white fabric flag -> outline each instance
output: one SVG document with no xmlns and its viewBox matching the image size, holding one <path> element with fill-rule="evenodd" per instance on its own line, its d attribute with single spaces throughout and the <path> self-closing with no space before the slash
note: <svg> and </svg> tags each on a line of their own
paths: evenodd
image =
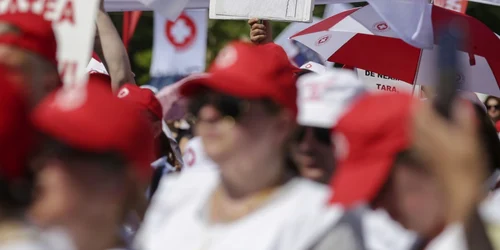
<svg viewBox="0 0 500 250">
<path fill-rule="evenodd" d="M 205 68 L 207 41 L 207 10 L 187 10 L 182 13 L 176 21 L 172 22 L 158 13 L 155 13 L 154 32 L 153 51 L 152 62 L 150 72 L 151 76 L 156 77 L 174 75 L 190 75 L 188 74 L 203 72 Z"/>
</svg>

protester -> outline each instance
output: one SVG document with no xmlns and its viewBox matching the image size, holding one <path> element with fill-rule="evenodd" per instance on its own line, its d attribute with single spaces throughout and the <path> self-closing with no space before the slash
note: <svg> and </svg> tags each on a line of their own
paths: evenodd
<svg viewBox="0 0 500 250">
<path fill-rule="evenodd" d="M 449 226 L 435 241 L 431 242 L 428 249 L 493 249 L 489 242 L 482 220 L 479 218 L 477 210 L 480 202 L 485 196 L 484 181 L 489 174 L 491 166 L 487 150 L 481 139 L 481 123 L 477 122 L 474 108 L 469 103 L 458 102 L 454 105 L 452 122 L 447 121 L 443 118 L 428 104 L 422 105 L 414 115 L 413 122 L 413 131 L 414 135 L 413 146 L 428 167 L 438 179 L 446 194 L 446 221 Z M 498 245 L 498 227 L 500 221 L 496 220 L 496 225 L 490 228 L 494 234 L 490 234 Z M 492 138 L 496 138 L 493 134 Z"/>
<path fill-rule="evenodd" d="M 38 196 L 31 213 L 34 220 L 40 225 L 46 227 L 56 227 L 61 226 L 67 230 L 72 237 L 78 249 L 103 249 L 124 248 L 126 245 L 118 234 L 129 213 L 144 196 L 151 174 L 150 164 L 154 158 L 153 134 L 142 113 L 136 106 L 115 97 L 103 82 L 89 81 L 86 87 L 66 88 L 52 94 L 37 107 L 32 116 L 36 126 L 42 136 L 42 140 L 36 162 Z"/>
<path fill-rule="evenodd" d="M 197 249 L 205 247 L 221 249 L 307 249 L 322 236 L 323 230 L 333 223 L 340 214 L 339 208 L 325 206 L 327 192 L 321 185 L 296 177 L 294 166 L 288 159 L 287 143 L 295 126 L 296 106 L 295 68 L 289 62 L 284 51 L 278 46 L 272 45 L 258 46 L 242 43 L 233 43 L 223 49 L 209 70 L 210 74 L 187 82 L 181 88 L 181 94 L 191 98 L 190 112 L 197 117 L 196 130 L 201 137 L 206 153 L 218 166 L 218 171 L 204 168 L 165 178 L 162 182 L 149 210 L 136 242 L 139 249 Z M 250 65 L 254 72 L 250 75 L 246 73 Z"/>
<path fill-rule="evenodd" d="M 58 65 L 56 57 L 57 49 L 57 41 L 50 21 L 45 20 L 42 16 L 29 12 L 27 13 L 8 13 L 0 15 L 0 53 L 1 63 L 22 72 L 24 80 L 22 84 L 26 86 L 29 93 L 31 106 L 35 105 L 49 93 L 58 87 L 62 85 L 58 71 Z"/>
<path fill-rule="evenodd" d="M 485 107 L 486 106 L 488 113 L 488 114 L 495 124 L 496 123 L 500 120 L 500 98 L 493 96 L 488 96 L 484 102 Z"/>
<path fill-rule="evenodd" d="M 342 114 L 358 97 L 366 92 L 363 83 L 359 80 L 353 72 L 341 69 L 325 69 L 323 73 L 313 74 L 304 74 L 298 79 L 297 86 L 299 95 L 297 100 L 298 110 L 298 115 L 297 122 L 301 125 L 297 130 L 295 139 L 292 145 L 292 157 L 297 164 L 300 173 L 303 177 L 323 183 L 328 183 L 331 178 L 335 165 L 333 153 L 334 146 L 330 139 L 330 128 L 333 127 Z M 323 66 L 314 64 L 311 62 L 302 67 L 308 70 L 314 67 L 319 68 Z"/>
<path fill-rule="evenodd" d="M 337 171 L 332 181 L 333 194 L 331 202 L 335 205 L 339 203 L 349 208 L 355 208 L 360 204 L 366 204 L 372 209 L 382 208 L 388 212 L 392 218 L 407 228 L 416 231 L 421 238 L 415 245 L 416 249 L 420 249 L 439 234 L 447 223 L 449 214 L 446 203 L 448 192 L 441 187 L 439 178 L 431 170 L 428 161 L 411 145 L 414 141 L 411 131 L 411 119 L 417 102 L 409 96 L 402 94 L 372 94 L 362 97 L 339 122 L 333 131 L 336 156 L 338 163 Z M 489 156 L 488 161 L 489 167 L 494 165 L 494 156 Z M 438 145 L 432 147 L 436 154 L 441 154 Z M 491 129 L 491 123 L 482 121 L 480 127 L 489 125 Z M 482 137 L 478 137 L 479 141 L 486 144 Z M 486 179 L 482 177 L 483 185 Z"/>
</svg>

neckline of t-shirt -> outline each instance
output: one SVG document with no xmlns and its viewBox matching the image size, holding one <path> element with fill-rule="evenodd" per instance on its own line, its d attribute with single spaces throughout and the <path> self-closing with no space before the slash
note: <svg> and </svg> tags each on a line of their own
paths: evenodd
<svg viewBox="0 0 500 250">
<path fill-rule="evenodd" d="M 207 193 L 208 194 L 202 202 L 200 202 L 197 211 L 199 212 L 198 214 L 206 227 L 219 228 L 224 227 L 231 226 L 242 223 L 260 214 L 264 213 L 270 209 L 273 208 L 272 204 L 275 204 L 286 198 L 300 182 L 301 177 L 294 177 L 289 180 L 281 186 L 269 197 L 267 201 L 263 203 L 260 207 L 254 210 L 245 216 L 230 222 L 224 223 L 212 223 L 208 220 L 210 199 L 216 187 L 220 180 L 219 177 L 216 183 Z"/>
</svg>

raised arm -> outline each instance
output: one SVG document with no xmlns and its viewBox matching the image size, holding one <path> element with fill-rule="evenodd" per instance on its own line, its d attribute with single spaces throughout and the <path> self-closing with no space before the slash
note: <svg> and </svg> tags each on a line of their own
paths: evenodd
<svg viewBox="0 0 500 250">
<path fill-rule="evenodd" d="M 111 78 L 113 91 L 117 91 L 124 83 L 135 83 L 128 55 L 117 30 L 108 14 L 104 11 L 104 0 L 102 0 L 97 14 L 96 21 L 97 28 L 96 31 L 96 40 L 95 51 L 98 53 L 106 67 Z"/>
</svg>

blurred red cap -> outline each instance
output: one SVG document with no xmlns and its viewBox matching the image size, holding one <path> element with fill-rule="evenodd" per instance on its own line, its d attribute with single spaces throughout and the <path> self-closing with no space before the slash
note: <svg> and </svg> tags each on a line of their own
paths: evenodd
<svg viewBox="0 0 500 250">
<path fill-rule="evenodd" d="M 336 172 L 330 185 L 333 190 L 333 195 L 330 203 L 340 203 L 347 207 L 365 202 L 371 202 L 378 194 L 390 175 L 397 154 L 407 149 L 410 145 L 410 135 L 411 107 L 414 100 L 411 96 L 404 94 L 382 93 L 380 94 L 368 94 L 363 96 L 353 105 L 352 109 L 341 118 L 332 133 L 332 137 L 335 147 L 335 155 L 337 162 Z"/>
<path fill-rule="evenodd" d="M 156 97 L 154 93 L 150 90 L 141 88 L 134 84 L 124 84 L 120 89 L 117 95 L 120 98 L 124 100 L 129 101 L 137 105 L 144 110 L 144 109 L 148 110 L 154 114 L 157 118 L 161 120 L 163 116 L 162 106 Z"/>
<path fill-rule="evenodd" d="M 22 177 L 26 170 L 28 156 L 31 152 L 34 140 L 34 130 L 29 118 L 29 109 L 26 97 L 21 91 L 21 87 L 17 84 L 12 83 L 6 75 L 10 75 L 9 71 L 0 66 L 0 73 L 3 77 L 2 88 L 0 92 L 0 176 L 7 181 Z"/>
<path fill-rule="evenodd" d="M 90 80 L 86 86 L 67 88 L 63 88 L 47 97 L 33 112 L 33 120 L 38 129 L 42 132 L 70 146 L 83 150 L 95 152 L 116 152 L 129 161 L 135 167 L 140 177 L 147 179 L 151 177 L 151 169 L 150 164 L 154 159 L 154 138 L 150 127 L 140 110 L 134 105 L 115 97 L 105 84 L 97 79 Z"/>
<path fill-rule="evenodd" d="M 261 98 L 268 98 L 278 104 L 290 110 L 295 116 L 297 113 L 297 108 L 296 101 L 297 97 L 296 80 L 295 74 L 299 69 L 291 64 L 285 51 L 280 46 L 273 43 L 269 43 L 264 45 L 254 45 L 249 43 L 239 42 L 234 42 L 224 48 L 220 52 L 209 70 L 209 74 L 205 74 L 187 81 L 180 88 L 180 93 L 185 96 L 191 96 L 199 92 L 202 87 L 207 87 L 219 92 L 237 97 L 250 99 Z"/>
<path fill-rule="evenodd" d="M 8 13 L 0 15 L 0 23 L 7 23 L 17 28 L 21 32 L 6 32 L 0 35 L 0 44 L 7 44 L 21 48 L 32 52 L 41 56 L 53 64 L 57 66 L 57 41 L 50 21 L 44 19 L 43 16 L 29 12 L 24 13 Z"/>
</svg>

